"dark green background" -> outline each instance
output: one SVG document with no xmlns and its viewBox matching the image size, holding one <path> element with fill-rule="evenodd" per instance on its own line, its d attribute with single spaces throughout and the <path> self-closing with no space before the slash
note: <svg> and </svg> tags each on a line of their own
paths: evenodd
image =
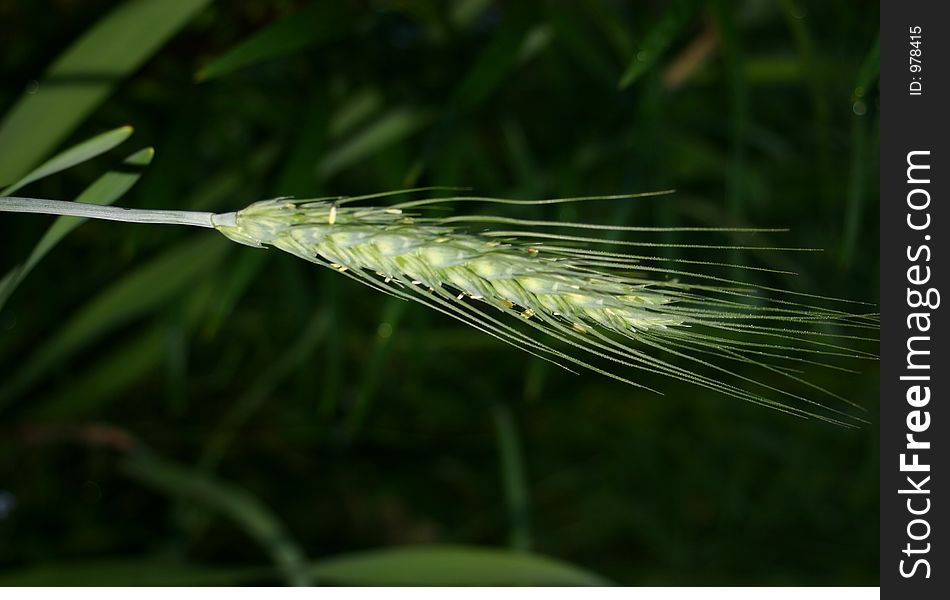
<svg viewBox="0 0 950 600">
<path fill-rule="evenodd" d="M 120 442 L 130 435 L 162 460 L 247 491 L 267 507 L 310 559 L 396 545 L 439 542 L 528 549 L 578 565 L 620 584 L 877 584 L 878 572 L 877 368 L 864 362 L 861 375 L 808 372 L 866 407 L 872 424 L 856 431 L 795 419 L 675 382 L 648 380 L 666 393 L 660 397 L 592 374 L 570 375 L 422 307 L 406 305 L 288 255 L 236 246 L 208 231 L 97 222 L 83 225 L 40 264 L 0 313 L 0 381 L 8 381 L 56 338 L 77 311 L 150 262 L 177 250 L 182 266 L 213 254 L 209 264 L 161 295 L 147 281 L 138 297 L 144 307 L 128 318 L 97 317 L 95 334 L 41 370 L 41 377 L 0 405 L 0 490 L 10 508 L 0 519 L 0 580 L 51 563 L 46 579 L 73 565 L 93 574 L 103 560 L 238 569 L 269 564 L 266 549 L 200 499 L 181 498 L 132 476 Z M 212 2 L 67 134 L 66 144 L 127 123 L 137 132 L 122 148 L 23 190 L 31 196 L 69 199 L 134 149 L 154 145 L 157 155 L 141 180 L 118 205 L 227 211 L 276 195 L 359 194 L 419 185 L 468 185 L 481 194 L 524 198 L 678 189 L 672 197 L 531 211 L 526 216 L 622 224 L 790 227 L 769 243 L 826 249 L 821 253 L 702 256 L 797 271 L 799 276 L 757 276 L 758 283 L 875 302 L 877 298 L 877 6 L 859 2 L 542 2 L 359 1 L 355 2 Z M 74 40 L 115 7 L 113 2 L 0 1 L 0 115 Z M 0 218 L 0 274 L 24 259 L 51 219 L 2 214 Z M 264 60 L 197 82 L 194 74 L 258 32 L 278 24 Z M 657 241 L 693 241 L 684 234 L 668 234 Z M 209 446 L 221 448 L 220 461 L 208 460 Z M 99 582 L 117 582 L 103 569 Z"/>
</svg>

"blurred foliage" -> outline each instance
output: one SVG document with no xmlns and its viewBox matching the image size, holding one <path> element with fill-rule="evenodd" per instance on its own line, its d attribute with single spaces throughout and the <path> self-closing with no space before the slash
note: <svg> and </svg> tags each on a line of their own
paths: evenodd
<svg viewBox="0 0 950 600">
<path fill-rule="evenodd" d="M 570 375 L 419 306 L 409 306 L 281 253 L 237 247 L 209 232 L 102 222 L 57 224 L 38 247 L 50 218 L 5 214 L 0 220 L 0 273 L 19 286 L 0 310 L 0 582 L 193 583 L 393 583 L 877 584 L 878 438 L 875 425 L 853 431 L 802 421 L 669 381 L 649 381 L 663 397 L 589 374 Z M 877 288 L 877 12 L 861 4 L 764 0 L 693 2 L 414 0 L 211 2 L 0 0 L 0 187 L 13 184 L 55 152 L 128 123 L 135 128 L 68 156 L 18 193 L 71 200 L 91 184 L 95 201 L 134 207 L 232 210 L 264 197 L 367 193 L 415 185 L 468 185 L 483 194 L 526 198 L 679 189 L 673 197 L 537 209 L 537 216 L 605 223 L 788 226 L 780 244 L 827 249 L 824 253 L 752 253 L 731 259 L 799 273 L 759 276 L 760 283 L 874 302 Z M 877 374 L 868 364 L 865 373 L 846 378 L 818 370 L 807 375 L 863 404 L 876 422 Z"/>
</svg>

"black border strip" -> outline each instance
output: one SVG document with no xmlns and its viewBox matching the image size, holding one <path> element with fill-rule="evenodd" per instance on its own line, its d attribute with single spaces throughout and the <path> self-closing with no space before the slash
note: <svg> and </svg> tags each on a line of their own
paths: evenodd
<svg viewBox="0 0 950 600">
<path fill-rule="evenodd" d="M 880 62 L 881 136 L 880 190 L 881 194 L 881 495 L 881 594 L 883 598 L 918 599 L 943 597 L 949 570 L 946 527 L 947 445 L 950 435 L 950 412 L 945 407 L 950 395 L 950 361 L 946 352 L 948 309 L 910 306 L 921 301 L 936 305 L 937 294 L 945 290 L 950 265 L 946 259 L 950 196 L 947 134 L 950 111 L 947 80 L 950 76 L 950 21 L 945 0 L 881 0 L 881 58 Z M 911 38 L 918 26 L 920 38 Z M 908 170 L 908 159 L 917 167 Z M 908 448 L 910 434 L 915 445 Z"/>
</svg>

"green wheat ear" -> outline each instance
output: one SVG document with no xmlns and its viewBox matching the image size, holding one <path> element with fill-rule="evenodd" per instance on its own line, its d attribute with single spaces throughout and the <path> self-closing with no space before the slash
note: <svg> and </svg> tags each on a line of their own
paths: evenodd
<svg viewBox="0 0 950 600">
<path fill-rule="evenodd" d="M 776 229 L 616 227 L 594 224 L 520 220 L 506 217 L 465 215 L 428 216 L 428 209 L 471 202 L 524 205 L 622 199 L 663 194 L 669 192 L 526 201 L 468 196 L 454 196 L 413 200 L 385 206 L 364 206 L 360 203 L 387 196 L 438 189 L 420 188 L 348 198 L 293 199 L 280 198 L 258 202 L 234 213 L 135 210 L 28 198 L 0 198 L 0 211 L 60 214 L 141 223 L 170 223 L 214 228 L 235 242 L 256 247 L 272 246 L 335 271 L 382 292 L 428 306 L 521 349 L 562 366 L 577 365 L 634 386 L 649 389 L 634 380 L 637 370 L 657 373 L 800 417 L 813 417 L 843 426 L 863 419 L 787 388 L 798 386 L 845 403 L 847 409 L 860 409 L 856 404 L 806 379 L 799 368 L 803 364 L 848 371 L 827 361 L 836 357 L 875 359 L 875 355 L 849 347 L 856 341 L 877 341 L 860 333 L 877 329 L 878 315 L 821 307 L 816 302 L 849 302 L 821 296 L 790 292 L 681 268 L 680 264 L 753 269 L 714 261 L 692 261 L 596 249 L 603 244 L 647 248 L 664 246 L 735 251 L 751 247 L 605 240 L 592 235 L 566 235 L 545 231 L 554 228 L 595 231 L 646 232 L 770 232 Z M 745 373 L 757 369 L 789 384 L 786 389 Z M 798 248 L 755 248 L 761 250 L 803 250 Z"/>
</svg>

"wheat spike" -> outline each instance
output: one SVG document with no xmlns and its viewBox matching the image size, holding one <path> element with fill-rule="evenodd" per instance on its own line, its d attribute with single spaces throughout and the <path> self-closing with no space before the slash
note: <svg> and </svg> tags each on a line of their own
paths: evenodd
<svg viewBox="0 0 950 600">
<path fill-rule="evenodd" d="M 848 371 L 826 363 L 830 357 L 875 358 L 873 354 L 849 348 L 853 341 L 875 341 L 860 332 L 877 328 L 877 316 L 816 306 L 822 296 L 793 293 L 680 268 L 680 263 L 738 267 L 714 261 L 689 261 L 595 249 L 600 243 L 654 248 L 662 244 L 543 232 L 550 227 L 631 232 L 676 231 L 776 231 L 771 229 L 613 227 L 593 224 L 518 220 L 506 217 L 463 215 L 428 217 L 424 210 L 434 206 L 472 202 L 530 205 L 627 198 L 632 195 L 523 201 L 464 196 L 414 200 L 388 206 L 358 206 L 353 203 L 416 189 L 352 198 L 301 200 L 282 198 L 257 202 L 238 212 L 221 214 L 143 211 L 12 198 L 8 210 L 69 214 L 143 222 L 167 222 L 212 227 L 234 241 L 254 247 L 271 246 L 331 269 L 385 293 L 424 304 L 510 344 L 563 366 L 577 365 L 638 387 L 645 387 L 621 369 L 651 371 L 800 417 L 814 417 L 844 426 L 860 417 L 745 374 L 751 366 L 845 403 L 853 410 L 857 405 L 807 380 L 797 367 L 806 364 Z M 668 245 L 712 250 L 734 250 L 748 247 L 687 244 Z M 509 230 L 492 227 L 497 224 L 524 228 Z M 473 231 L 474 223 L 485 223 L 491 226 Z M 72 205 L 72 213 L 63 213 L 64 205 Z"/>
<path fill-rule="evenodd" d="M 271 200 L 257 203 L 235 214 L 234 223 L 216 228 L 233 240 L 253 246 L 269 245 L 338 271 L 376 289 L 429 306 L 518 347 L 556 362 L 577 364 L 634 385 L 641 384 L 587 362 L 594 357 L 622 366 L 660 373 L 716 391 L 801 416 L 820 416 L 813 410 L 792 406 L 788 399 L 845 416 L 806 397 L 749 379 L 720 365 L 725 361 L 752 364 L 838 397 L 808 382 L 782 363 L 818 363 L 810 357 L 828 355 L 870 358 L 871 354 L 856 352 L 809 328 L 830 323 L 859 328 L 874 328 L 874 317 L 815 307 L 787 300 L 777 300 L 763 306 L 759 291 L 729 280 L 658 266 L 665 259 L 592 250 L 588 246 L 603 239 L 581 238 L 582 248 L 553 242 L 577 242 L 577 238 L 543 233 L 540 244 L 526 232 L 483 231 L 475 235 L 455 225 L 474 221 L 539 226 L 565 226 L 561 223 L 521 222 L 508 218 L 455 216 L 433 220 L 409 211 L 429 204 L 491 199 L 457 197 L 412 201 L 388 207 L 355 207 L 331 201 Z M 664 354 L 721 375 L 717 378 L 663 359 Z M 657 274 L 707 279 L 705 284 L 656 279 Z M 753 390 L 757 387 L 786 398 L 783 403 Z M 724 376 L 750 384 L 751 390 L 724 381 Z M 589 224 L 569 224 L 584 229 L 611 229 Z M 628 226 L 621 231 L 656 230 Z"/>
</svg>

